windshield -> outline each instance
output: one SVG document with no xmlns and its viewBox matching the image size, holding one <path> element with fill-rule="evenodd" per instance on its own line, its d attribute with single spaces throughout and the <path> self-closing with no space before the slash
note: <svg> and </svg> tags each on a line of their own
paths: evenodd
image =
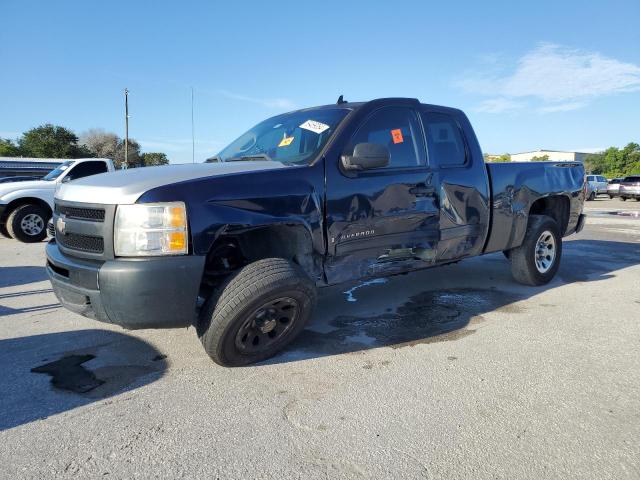
<svg viewBox="0 0 640 480">
<path fill-rule="evenodd" d="M 48 181 L 52 181 L 56 179 L 66 171 L 74 162 L 72 161 L 67 161 L 65 162 L 64 162 L 55 169 L 50 172 L 44 177 L 43 176 L 43 180 Z"/>
<path fill-rule="evenodd" d="M 344 117 L 351 111 L 343 108 L 326 108 L 324 109 L 312 109 L 275 116 L 260 123 L 242 135 L 207 162 L 220 161 L 259 160 L 273 160 L 288 164 L 309 164 L 324 146 Z"/>
</svg>

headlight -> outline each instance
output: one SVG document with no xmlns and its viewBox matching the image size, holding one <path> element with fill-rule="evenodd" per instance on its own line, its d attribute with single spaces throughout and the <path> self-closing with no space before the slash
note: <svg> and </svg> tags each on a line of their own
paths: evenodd
<svg viewBox="0 0 640 480">
<path fill-rule="evenodd" d="M 186 209 L 183 202 L 124 205 L 117 206 L 115 222 L 114 241 L 114 251 L 116 256 L 139 256 L 172 255 L 187 254 L 188 246 Z"/>
</svg>

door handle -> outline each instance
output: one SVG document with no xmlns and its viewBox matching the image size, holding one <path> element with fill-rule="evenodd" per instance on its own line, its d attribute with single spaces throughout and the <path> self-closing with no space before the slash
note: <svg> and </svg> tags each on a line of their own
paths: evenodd
<svg viewBox="0 0 640 480">
<path fill-rule="evenodd" d="M 431 197 L 435 197 L 435 188 L 432 186 L 428 186 L 424 184 L 418 184 L 417 186 L 409 189 L 409 193 L 418 196 Z"/>
</svg>

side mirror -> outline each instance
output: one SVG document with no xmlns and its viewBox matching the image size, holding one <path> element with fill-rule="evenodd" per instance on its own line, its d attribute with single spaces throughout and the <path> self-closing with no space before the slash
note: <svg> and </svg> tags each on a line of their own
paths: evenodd
<svg viewBox="0 0 640 480">
<path fill-rule="evenodd" d="M 68 175 L 66 175 L 66 176 L 62 178 L 61 183 L 66 183 L 70 181 L 71 181 L 71 177 Z"/>
<path fill-rule="evenodd" d="M 359 143 L 354 148 L 353 155 L 343 155 L 342 158 L 343 167 L 347 170 L 364 170 L 384 167 L 389 165 L 390 158 L 390 154 L 386 146 L 373 143 Z"/>
</svg>

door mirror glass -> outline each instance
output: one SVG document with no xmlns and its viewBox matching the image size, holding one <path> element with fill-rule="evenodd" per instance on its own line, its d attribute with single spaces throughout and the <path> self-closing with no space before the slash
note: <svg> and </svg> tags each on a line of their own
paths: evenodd
<svg viewBox="0 0 640 480">
<path fill-rule="evenodd" d="M 386 146 L 374 143 L 359 143 L 354 148 L 353 155 L 343 155 L 342 160 L 343 165 L 346 170 L 365 170 L 385 167 L 389 165 L 390 155 L 389 151 Z"/>
</svg>

